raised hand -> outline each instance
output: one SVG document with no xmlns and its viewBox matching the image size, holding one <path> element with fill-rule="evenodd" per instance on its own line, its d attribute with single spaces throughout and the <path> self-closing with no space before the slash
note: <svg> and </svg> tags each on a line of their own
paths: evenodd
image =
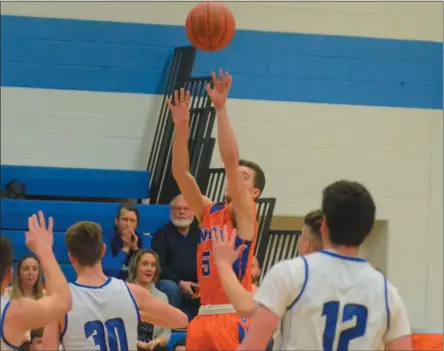
<svg viewBox="0 0 444 351">
<path fill-rule="evenodd" d="M 231 75 L 227 72 L 224 73 L 221 69 L 219 73 L 219 79 L 214 72 L 212 72 L 213 88 L 210 87 L 210 84 L 207 84 L 206 89 L 208 94 L 212 101 L 215 108 L 218 109 L 223 108 L 225 105 L 228 93 L 231 86 L 232 80 Z"/>
<path fill-rule="evenodd" d="M 180 88 L 180 95 L 177 89 L 174 93 L 174 105 L 169 98 L 165 99 L 172 114 L 173 122 L 176 127 L 184 125 L 188 125 L 189 121 L 190 92 L 185 90 L 184 88 Z"/>
<path fill-rule="evenodd" d="M 39 211 L 37 215 L 35 214 L 28 218 L 28 230 L 25 235 L 26 235 L 26 244 L 29 249 L 37 255 L 42 252 L 46 252 L 48 250 L 52 250 L 53 242 L 53 218 L 49 217 L 47 226 L 46 222 L 45 217 L 42 211 Z"/>
<path fill-rule="evenodd" d="M 218 265 L 228 264 L 231 265 L 239 258 L 246 247 L 246 245 L 242 245 L 236 248 L 235 249 L 236 231 L 234 228 L 230 238 L 229 236 L 227 226 L 224 226 L 223 230 L 217 227 L 213 228 L 211 233 L 212 243 L 212 253 L 216 263 Z"/>
</svg>

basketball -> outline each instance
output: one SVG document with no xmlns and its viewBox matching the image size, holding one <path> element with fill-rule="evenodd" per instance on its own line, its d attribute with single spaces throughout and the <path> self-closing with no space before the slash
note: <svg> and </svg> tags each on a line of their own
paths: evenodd
<svg viewBox="0 0 444 351">
<path fill-rule="evenodd" d="M 195 6 L 189 13 L 186 20 L 186 35 L 193 46 L 198 49 L 204 51 L 218 51 L 228 46 L 228 45 L 233 39 L 235 31 L 235 20 L 231 11 L 225 6 L 216 2 L 204 2 Z"/>
</svg>

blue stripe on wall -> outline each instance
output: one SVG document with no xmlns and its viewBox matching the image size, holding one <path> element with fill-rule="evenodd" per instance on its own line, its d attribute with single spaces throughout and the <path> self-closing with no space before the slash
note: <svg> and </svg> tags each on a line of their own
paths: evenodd
<svg viewBox="0 0 444 351">
<path fill-rule="evenodd" d="M 226 69 L 233 75 L 233 86 L 230 94 L 232 98 L 340 104 L 406 107 L 413 108 L 441 109 L 443 105 L 443 43 L 433 42 L 267 32 L 238 30 L 230 47 L 218 53 L 197 53 L 193 76 L 208 75 L 211 70 Z M 132 93 L 163 94 L 173 47 L 189 45 L 183 27 L 175 26 L 42 18 L 14 16 L 1 16 L 1 85 L 6 86 Z"/>
</svg>

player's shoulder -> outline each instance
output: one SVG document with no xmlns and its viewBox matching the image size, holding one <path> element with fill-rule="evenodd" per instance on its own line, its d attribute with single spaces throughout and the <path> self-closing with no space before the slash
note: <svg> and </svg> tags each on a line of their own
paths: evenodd
<svg viewBox="0 0 444 351">
<path fill-rule="evenodd" d="M 270 270 L 270 274 L 278 275 L 284 277 L 291 277 L 295 275 L 299 275 L 303 272 L 305 275 L 306 266 L 307 266 L 305 257 L 300 256 L 299 257 L 283 260 L 275 264 Z"/>
</svg>

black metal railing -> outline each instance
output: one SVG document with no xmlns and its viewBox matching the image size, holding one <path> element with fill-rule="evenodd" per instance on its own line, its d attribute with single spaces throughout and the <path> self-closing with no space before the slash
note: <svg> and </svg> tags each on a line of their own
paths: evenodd
<svg viewBox="0 0 444 351">
<path fill-rule="evenodd" d="M 165 175 L 165 166 L 167 161 L 165 157 L 169 150 L 173 133 L 173 125 L 165 98 L 171 98 L 175 90 L 185 86 L 186 81 L 190 79 L 196 53 L 196 48 L 191 47 L 181 47 L 175 49 L 167 81 L 166 87 L 161 106 L 160 114 L 158 119 L 147 168 L 151 173 L 150 186 L 151 202 L 157 203 L 158 201 L 161 184 Z"/>
<path fill-rule="evenodd" d="M 282 260 L 287 259 L 293 258 L 297 256 L 297 247 L 298 239 L 300 235 L 301 231 L 291 230 L 269 230 L 268 235 L 269 239 L 267 245 L 264 260 L 262 264 L 262 270 L 261 277 L 263 277 L 266 273 L 273 265 Z"/>
<path fill-rule="evenodd" d="M 274 210 L 276 202 L 276 198 L 260 198 L 256 201 L 257 207 L 258 235 L 256 248 L 255 254 L 259 262 L 262 266 L 265 259 L 265 257 L 270 238 L 269 237 L 269 231 Z"/>
<path fill-rule="evenodd" d="M 224 201 L 225 197 L 224 198 L 226 184 L 225 169 L 223 168 L 212 168 L 208 169 L 207 176 L 204 184 L 203 185 L 204 193 L 207 197 L 215 202 L 220 202 Z"/>
</svg>

